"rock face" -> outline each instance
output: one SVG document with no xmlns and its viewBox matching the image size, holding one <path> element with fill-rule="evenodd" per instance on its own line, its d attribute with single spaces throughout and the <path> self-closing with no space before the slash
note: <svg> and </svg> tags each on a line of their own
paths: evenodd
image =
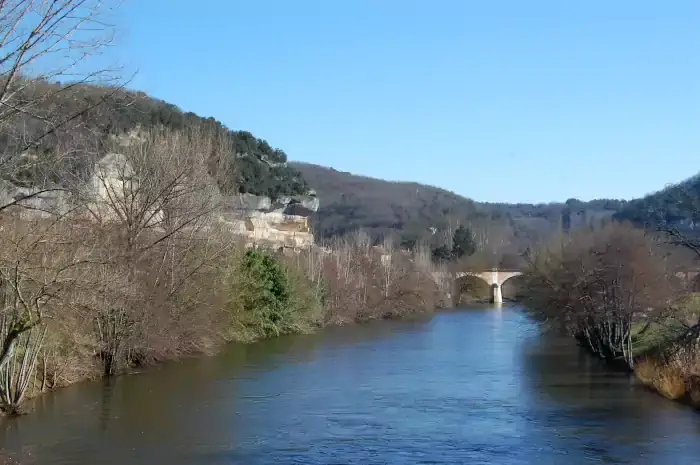
<svg viewBox="0 0 700 465">
<path fill-rule="evenodd" d="M 4 180 L 0 180 L 0 206 L 6 205 L 16 201 L 22 199 L 21 204 L 29 208 L 21 211 L 24 216 L 42 216 L 46 217 L 56 214 L 64 213 L 70 209 L 72 204 L 71 196 L 67 191 L 58 189 L 54 190 L 39 191 L 38 189 L 17 186 Z"/>
<path fill-rule="evenodd" d="M 247 245 L 271 245 L 275 247 L 302 249 L 310 247 L 314 242 L 314 237 L 310 229 L 309 216 L 319 208 L 319 200 L 314 196 L 283 197 L 273 200 L 268 197 L 241 194 L 226 200 L 219 219 L 230 227 L 233 232 L 247 237 Z"/>
<path fill-rule="evenodd" d="M 96 162 L 89 182 L 82 191 L 83 202 L 93 218 L 103 222 L 120 221 L 119 213 L 123 211 L 130 200 L 138 192 L 139 186 L 133 169 L 124 155 L 116 153 L 110 153 Z M 146 226 L 156 226 L 164 220 L 162 210 L 150 210 L 147 216 L 149 220 Z"/>
<path fill-rule="evenodd" d="M 311 193 L 305 196 L 285 196 L 274 200 L 268 197 L 245 194 L 220 197 L 221 207 L 216 216 L 216 220 L 227 227 L 233 233 L 245 237 L 247 245 L 266 245 L 285 248 L 302 249 L 310 247 L 314 242 L 314 237 L 310 229 L 309 216 L 319 209 L 319 200 Z M 71 210 L 80 202 L 85 208 L 79 209 L 90 211 L 89 218 L 108 222 L 120 219 L 115 207 L 123 202 L 125 186 L 132 186 L 139 181 L 134 179 L 133 171 L 124 155 L 111 153 L 96 162 L 91 179 L 79 189 L 79 199 L 66 190 L 53 190 L 39 193 L 39 189 L 19 187 L 9 182 L 0 180 L 0 206 L 30 195 L 20 203 L 31 208 L 19 210 L 22 215 L 42 215 L 63 214 Z M 150 216 L 157 224 L 162 218 L 162 212 L 155 212 Z"/>
</svg>

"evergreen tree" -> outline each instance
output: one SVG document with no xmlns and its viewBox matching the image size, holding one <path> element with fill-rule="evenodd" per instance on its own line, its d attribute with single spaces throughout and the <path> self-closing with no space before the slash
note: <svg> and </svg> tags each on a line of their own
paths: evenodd
<svg viewBox="0 0 700 465">
<path fill-rule="evenodd" d="M 453 255 L 447 246 L 443 245 L 434 249 L 433 248 L 432 257 L 435 262 L 447 262 L 453 260 Z"/>
<path fill-rule="evenodd" d="M 470 256 L 476 252 L 476 244 L 474 240 L 473 235 L 470 229 L 461 225 L 456 230 L 453 236 L 453 243 L 452 254 L 456 259 L 466 256 Z"/>
</svg>

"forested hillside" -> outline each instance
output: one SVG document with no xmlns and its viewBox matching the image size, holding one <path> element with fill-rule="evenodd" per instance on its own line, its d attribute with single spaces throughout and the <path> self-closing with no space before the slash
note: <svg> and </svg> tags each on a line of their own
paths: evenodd
<svg viewBox="0 0 700 465">
<path fill-rule="evenodd" d="M 582 202 L 575 199 L 545 204 L 515 204 L 477 202 L 441 188 L 410 182 L 391 182 L 352 174 L 317 165 L 295 162 L 287 163 L 287 154 L 247 131 L 231 130 L 212 117 L 202 117 L 145 94 L 111 87 L 88 85 L 60 85 L 35 80 L 22 88 L 26 100 L 42 101 L 31 113 L 12 117 L 12 126 L 0 136 L 0 152 L 5 166 L 18 159 L 17 154 L 32 152 L 37 156 L 48 157 L 65 148 L 71 150 L 72 156 L 61 158 L 63 169 L 48 173 L 37 173 L 30 170 L 3 170 L 13 176 L 8 180 L 18 184 L 31 184 L 36 179 L 65 182 L 65 172 L 82 173 L 92 165 L 96 156 L 108 149 L 109 139 L 138 134 L 138 130 L 158 126 L 174 129 L 197 127 L 217 133 L 219 138 L 217 166 L 212 166 L 212 173 L 224 192 L 241 192 L 274 197 L 306 193 L 311 186 L 321 199 L 321 208 L 313 219 L 315 231 L 320 237 L 327 238 L 362 229 L 378 240 L 390 234 L 398 235 L 406 246 L 427 238 L 437 245 L 441 242 L 436 232 L 452 230 L 454 223 L 470 223 L 475 231 L 486 228 L 493 237 L 495 228 L 519 249 L 546 238 L 554 232 L 607 221 L 612 217 L 647 226 L 661 222 L 691 228 L 698 220 L 693 217 L 700 195 L 700 177 L 696 176 L 680 184 L 632 201 L 604 199 Z M 53 131 L 42 118 L 49 115 L 65 115 L 66 121 Z M 45 132 L 38 143 L 28 148 L 24 143 Z M 50 95 L 45 99 L 36 99 L 41 94 Z"/>
<path fill-rule="evenodd" d="M 696 229 L 700 221 L 700 175 L 695 175 L 680 183 L 670 186 L 641 198 L 630 201 L 615 215 L 615 219 L 622 221 L 629 221 L 639 226 L 648 227 L 655 227 L 663 225 L 683 230 L 687 232 Z"/>
<path fill-rule="evenodd" d="M 445 190 L 416 183 L 386 181 L 352 174 L 316 165 L 295 162 L 291 165 L 300 171 L 311 187 L 315 189 L 322 200 L 321 207 L 313 219 L 316 231 L 320 236 L 329 237 L 362 228 L 378 239 L 390 232 L 397 232 L 407 245 L 411 245 L 415 240 L 438 235 L 432 245 L 440 245 L 440 231 L 451 229 L 454 223 L 469 224 L 478 241 L 501 244 L 508 243 L 515 250 L 522 250 L 533 243 L 545 239 L 555 232 L 606 221 L 626 204 L 622 200 L 598 200 L 583 202 L 573 199 L 559 203 L 537 204 L 480 203 Z M 442 234 L 442 238 L 449 241 L 449 234 Z"/>
<path fill-rule="evenodd" d="M 300 171 L 309 184 L 322 200 L 321 207 L 314 219 L 316 233 L 326 237 L 344 234 L 362 228 L 375 237 L 380 237 L 394 230 L 410 232 L 430 226 L 439 227 L 443 226 L 449 216 L 472 217 L 478 211 L 472 201 L 443 189 L 410 182 L 391 182 L 362 176 L 358 176 L 311 164 L 292 162 L 292 166 Z"/>
<path fill-rule="evenodd" d="M 12 182 L 26 184 L 38 177 L 60 183 L 66 181 L 66 171 L 76 175 L 91 166 L 96 156 L 108 149 L 110 139 L 137 133 L 141 129 L 159 126 L 174 130 L 194 127 L 217 134 L 219 139 L 217 159 L 218 166 L 211 167 L 222 190 L 271 196 L 301 194 L 309 190 L 299 172 L 287 165 L 287 156 L 284 151 L 274 148 L 266 141 L 255 137 L 250 132 L 230 130 L 214 118 L 204 118 L 190 112 L 184 112 L 174 105 L 151 97 L 141 92 L 131 92 L 117 88 L 89 85 L 61 86 L 39 81 L 23 82 L 21 89 L 25 99 L 40 102 L 31 113 L 13 115 L 11 124 L 7 124 L 0 138 L 0 153 L 4 154 L 4 162 L 18 160 L 17 154 L 29 151 L 43 157 L 54 156 L 58 152 L 70 150 L 71 156 L 60 153 L 64 169 L 56 170 L 56 164 L 50 164 L 55 171 L 50 173 L 4 170 L 13 174 Z M 26 141 L 40 139 L 30 147 L 25 145 Z M 58 119 L 62 121 L 55 130 L 53 126 Z"/>
</svg>

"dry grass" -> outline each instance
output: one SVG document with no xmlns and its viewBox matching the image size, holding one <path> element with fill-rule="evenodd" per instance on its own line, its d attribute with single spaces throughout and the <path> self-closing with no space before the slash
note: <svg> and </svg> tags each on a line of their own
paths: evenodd
<svg viewBox="0 0 700 465">
<path fill-rule="evenodd" d="M 676 362 L 672 361 L 665 363 L 657 358 L 648 357 L 637 362 L 635 366 L 635 374 L 643 383 L 656 391 L 663 396 L 669 399 L 677 400 L 685 396 L 688 391 L 688 386 L 687 379 L 682 369 Z"/>
</svg>

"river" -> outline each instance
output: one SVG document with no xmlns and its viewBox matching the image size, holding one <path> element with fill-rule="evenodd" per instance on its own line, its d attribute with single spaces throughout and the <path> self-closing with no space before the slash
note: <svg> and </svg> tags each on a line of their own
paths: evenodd
<svg viewBox="0 0 700 465">
<path fill-rule="evenodd" d="M 700 414 L 645 390 L 623 374 L 612 372 L 581 352 L 567 339 L 542 335 L 517 307 L 483 307 L 442 312 L 431 318 L 409 321 L 392 321 L 325 330 L 313 335 L 286 337 L 246 346 L 234 345 L 218 356 L 186 360 L 105 382 L 82 383 L 36 399 L 32 414 L 2 423 L 0 445 L 5 454 L 24 453 L 23 464 L 148 465 L 213 464 L 538 464 L 697 464 L 700 456 Z"/>
</svg>

